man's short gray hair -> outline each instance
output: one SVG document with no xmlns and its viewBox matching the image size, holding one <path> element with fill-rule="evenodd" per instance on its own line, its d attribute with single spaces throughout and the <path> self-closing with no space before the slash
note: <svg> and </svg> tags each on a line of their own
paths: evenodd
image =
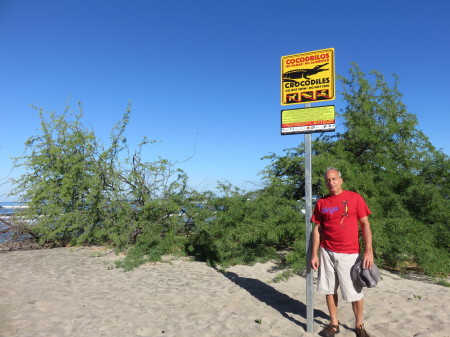
<svg viewBox="0 0 450 337">
<path fill-rule="evenodd" d="M 329 171 L 334 171 L 338 172 L 339 177 L 342 178 L 341 172 L 336 168 L 334 167 L 328 167 L 325 172 L 324 175 L 325 180 L 326 178 L 326 177 Z"/>
</svg>

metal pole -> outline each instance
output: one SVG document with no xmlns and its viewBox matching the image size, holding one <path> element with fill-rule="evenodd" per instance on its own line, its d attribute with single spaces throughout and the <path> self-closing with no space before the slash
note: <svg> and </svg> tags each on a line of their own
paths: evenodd
<svg viewBox="0 0 450 337">
<path fill-rule="evenodd" d="M 312 226 L 310 221 L 312 214 L 312 177 L 311 152 L 311 133 L 304 134 L 305 154 L 305 206 L 306 244 L 306 287 L 307 333 L 314 333 L 314 304 L 313 281 L 313 271 L 310 264 L 311 258 L 311 240 Z M 305 108 L 310 107 L 310 103 L 306 103 Z"/>
</svg>

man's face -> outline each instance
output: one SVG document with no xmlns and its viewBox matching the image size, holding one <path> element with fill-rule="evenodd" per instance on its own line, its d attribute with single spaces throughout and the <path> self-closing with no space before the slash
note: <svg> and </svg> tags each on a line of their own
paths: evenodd
<svg viewBox="0 0 450 337">
<path fill-rule="evenodd" d="M 325 177 L 325 182 L 328 190 L 331 195 L 335 195 L 339 194 L 343 191 L 342 188 L 343 179 L 340 177 L 338 172 L 334 170 L 329 170 L 331 171 L 328 171 Z"/>
</svg>

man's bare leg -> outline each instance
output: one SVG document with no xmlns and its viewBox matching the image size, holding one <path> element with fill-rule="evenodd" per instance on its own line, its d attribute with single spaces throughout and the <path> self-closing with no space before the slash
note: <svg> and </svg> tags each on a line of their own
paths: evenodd
<svg viewBox="0 0 450 337">
<path fill-rule="evenodd" d="M 338 295 L 336 294 L 329 294 L 327 295 L 326 296 L 326 301 L 328 308 L 328 309 L 330 316 L 330 320 L 332 325 L 338 325 Z"/>
<path fill-rule="evenodd" d="M 358 328 L 362 326 L 363 324 L 363 315 L 364 301 L 362 298 L 361 300 L 353 302 L 352 303 L 352 307 L 355 317 L 356 322 L 355 323 L 355 328 Z"/>
</svg>

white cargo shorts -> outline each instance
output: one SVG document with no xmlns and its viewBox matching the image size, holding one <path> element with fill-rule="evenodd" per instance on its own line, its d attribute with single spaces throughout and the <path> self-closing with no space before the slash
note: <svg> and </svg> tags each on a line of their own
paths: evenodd
<svg viewBox="0 0 450 337">
<path fill-rule="evenodd" d="M 354 254 L 338 253 L 330 251 L 320 246 L 320 260 L 317 291 L 322 294 L 328 295 L 337 293 L 337 289 L 340 287 L 343 300 L 347 302 L 352 302 L 360 300 L 363 298 L 363 289 L 358 286 L 355 286 L 351 277 L 351 268 L 360 258 L 358 253 Z"/>
</svg>

